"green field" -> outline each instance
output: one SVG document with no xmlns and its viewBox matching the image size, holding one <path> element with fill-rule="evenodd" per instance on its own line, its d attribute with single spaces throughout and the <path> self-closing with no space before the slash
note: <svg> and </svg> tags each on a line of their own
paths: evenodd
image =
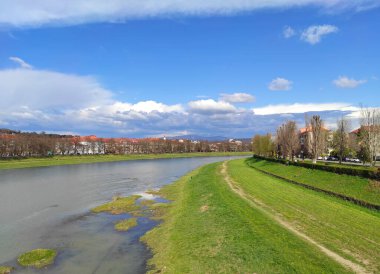
<svg viewBox="0 0 380 274">
<path fill-rule="evenodd" d="M 250 165 L 261 170 L 301 183 L 337 193 L 373 204 L 380 205 L 380 183 L 369 179 L 356 176 L 337 174 L 331 172 L 307 168 L 289 165 L 289 166 L 279 163 L 251 158 L 246 162 Z"/>
<path fill-rule="evenodd" d="M 380 258 L 377 251 L 380 244 L 380 218 L 378 214 L 332 197 L 283 182 L 262 174 L 247 166 L 243 159 L 229 162 L 228 171 L 242 189 L 247 192 L 247 196 L 242 196 L 229 185 L 220 163 L 205 166 L 185 176 L 175 183 L 163 188 L 160 192 L 163 197 L 173 200 L 163 217 L 163 223 L 146 234 L 142 239 L 152 249 L 154 256 L 149 262 L 150 272 L 179 273 L 351 273 L 352 269 L 359 271 L 379 271 Z M 308 236 L 309 240 L 300 237 L 301 232 Z M 284 222 L 289 224 L 294 228 L 284 227 Z M 256 197 L 264 202 L 258 203 Z M 297 235 L 294 230 L 300 231 Z"/>
<path fill-rule="evenodd" d="M 343 257 L 364 267 L 370 272 L 380 273 L 380 253 L 378 252 L 380 247 L 380 213 L 366 209 L 348 202 L 321 193 L 288 183 L 280 179 L 273 178 L 247 166 L 245 160 L 235 160 L 229 162 L 229 172 L 234 179 L 244 191 L 265 205 L 272 214 L 279 216 L 299 230 L 311 237 L 317 242 L 328 248 Z M 309 174 L 311 179 L 314 174 Z M 331 177 L 335 174 L 328 173 Z M 348 177 L 343 175 L 337 175 L 344 177 Z"/>
<path fill-rule="evenodd" d="M 59 156 L 40 158 L 15 159 L 9 160 L 0 160 L 0 169 L 6 169 L 25 168 L 36 167 L 55 166 L 60 165 L 81 164 L 90 163 L 105 162 L 122 161 L 133 160 L 150 159 L 173 158 L 196 157 L 223 156 L 228 156 L 251 155 L 253 154 L 250 152 L 203 152 L 201 153 L 186 153 L 164 154 L 139 154 L 117 155 L 93 155 L 71 156 Z"/>
</svg>

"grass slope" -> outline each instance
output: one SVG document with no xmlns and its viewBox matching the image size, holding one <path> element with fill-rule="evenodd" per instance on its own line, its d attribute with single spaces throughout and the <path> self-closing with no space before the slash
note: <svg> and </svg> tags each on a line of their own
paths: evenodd
<svg viewBox="0 0 380 274">
<path fill-rule="evenodd" d="M 261 173 L 258 171 L 249 167 L 244 160 L 235 160 L 229 162 L 229 173 L 236 182 L 242 187 L 244 191 L 265 204 L 272 210 L 273 214 L 277 214 L 289 222 L 295 227 L 321 244 L 334 251 L 343 257 L 351 260 L 361 265 L 366 268 L 371 272 L 380 273 L 380 213 L 372 211 L 342 200 L 317 192 L 297 186 Z M 311 177 L 310 180 L 315 181 L 315 178 Z M 309 176 L 314 176 L 312 172 Z M 329 173 L 330 177 L 334 175 Z"/>
<path fill-rule="evenodd" d="M 377 205 L 380 205 L 380 182 L 376 182 L 369 179 L 354 176 L 337 174 L 330 172 L 294 166 L 287 166 L 279 163 L 251 158 L 247 162 L 247 163 L 261 170 L 289 179 L 325 190 L 327 190 Z"/>
<path fill-rule="evenodd" d="M 163 223 L 149 232 L 142 238 L 152 249 L 154 256 L 149 262 L 151 273 L 157 273 L 161 271 L 167 273 L 345 273 L 349 272 L 315 248 L 280 226 L 259 211 L 253 208 L 236 194 L 232 192 L 220 174 L 220 163 L 208 165 L 185 176 L 174 184 L 165 187 L 160 191 L 164 197 L 174 201 L 163 216 Z"/>
<path fill-rule="evenodd" d="M 119 155 L 93 155 L 71 156 L 57 156 L 45 158 L 34 158 L 20 159 L 4 160 L 0 160 L 0 169 L 10 169 L 23 168 L 38 167 L 53 166 L 75 164 L 93 163 L 102 162 L 124 161 L 129 160 L 155 159 L 170 158 L 200 157 L 221 156 L 229 156 L 252 155 L 251 152 L 212 152 L 208 153 L 184 153 L 162 154 L 141 154 Z"/>
</svg>

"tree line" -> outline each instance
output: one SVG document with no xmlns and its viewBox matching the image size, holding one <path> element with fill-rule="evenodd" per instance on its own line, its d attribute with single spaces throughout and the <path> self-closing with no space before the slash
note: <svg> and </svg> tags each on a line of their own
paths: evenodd
<svg viewBox="0 0 380 274">
<path fill-rule="evenodd" d="M 380 155 L 380 109 L 376 108 L 362 108 L 360 112 L 360 127 L 352 132 L 351 127 L 350 120 L 345 117 L 338 119 L 336 125 L 336 129 L 333 131 L 327 129 L 324 122 L 318 114 L 311 117 L 305 117 L 305 126 L 299 130 L 295 121 L 287 121 L 278 127 L 275 137 L 270 134 L 262 135 L 255 135 L 252 140 L 252 145 L 253 153 L 260 156 L 288 159 L 294 161 L 296 157 L 301 158 L 310 158 L 315 164 L 320 156 L 332 156 L 337 157 L 340 163 L 347 158 L 358 158 L 364 163 L 369 163 L 374 166 Z"/>
<path fill-rule="evenodd" d="M 37 133 L 20 132 L 8 130 L 0 130 L 0 158 L 25 157 L 35 157 L 55 155 L 75 155 L 98 154 L 121 154 L 176 153 L 207 152 L 219 152 L 250 151 L 250 142 L 242 142 L 233 140 L 220 142 L 180 140 L 167 140 L 159 138 L 142 138 L 138 139 L 124 138 L 99 138 L 95 136 L 90 136 L 84 137 L 78 136 Z"/>
</svg>

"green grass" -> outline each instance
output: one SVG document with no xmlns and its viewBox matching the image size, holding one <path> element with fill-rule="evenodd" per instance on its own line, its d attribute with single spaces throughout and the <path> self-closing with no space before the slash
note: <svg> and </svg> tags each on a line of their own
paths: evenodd
<svg viewBox="0 0 380 274">
<path fill-rule="evenodd" d="M 57 253 L 55 250 L 47 249 L 36 249 L 29 252 L 23 254 L 18 257 L 18 263 L 23 266 L 27 267 L 28 266 L 32 266 L 38 268 L 42 268 L 53 263 Z"/>
<path fill-rule="evenodd" d="M 139 210 L 140 206 L 136 204 L 136 200 L 140 198 L 142 196 L 138 195 L 131 195 L 133 196 L 125 197 L 114 197 L 112 201 L 96 207 L 92 209 L 92 212 L 97 213 L 103 212 L 107 212 L 113 214 L 133 213 Z"/>
<path fill-rule="evenodd" d="M 108 162 L 121 161 L 134 160 L 151 159 L 174 158 L 197 157 L 224 156 L 229 156 L 252 155 L 251 152 L 212 152 L 208 153 L 184 153 L 162 154 L 139 154 L 117 155 L 93 155 L 71 156 L 59 156 L 40 158 L 15 159 L 7 160 L 0 160 L 0 169 L 6 169 L 27 168 L 36 167 L 55 166 L 62 165 L 83 164 L 87 163 Z"/>
<path fill-rule="evenodd" d="M 348 271 L 323 254 L 315 247 L 305 242 L 276 223 L 266 215 L 251 206 L 247 202 L 231 191 L 219 172 L 220 164 L 210 164 L 183 177 L 177 182 L 162 189 L 161 194 L 166 198 L 174 201 L 166 209 L 163 219 L 163 223 L 143 236 L 142 240 L 152 248 L 153 258 L 149 261 L 150 273 L 157 273 L 161 271 L 165 273 L 347 273 Z"/>
<path fill-rule="evenodd" d="M 0 274 L 8 274 L 12 272 L 13 268 L 14 267 L 4 266 L 0 266 Z"/>
<path fill-rule="evenodd" d="M 337 174 L 331 172 L 295 166 L 290 165 L 288 166 L 278 163 L 269 161 L 250 158 L 247 163 L 261 170 L 289 179 L 308 185 L 320 188 L 321 189 L 330 191 L 367 202 L 373 204 L 380 205 L 380 183 L 372 180 L 356 176 Z"/>
<path fill-rule="evenodd" d="M 380 213 L 353 204 L 325 194 L 294 185 L 280 179 L 273 178 L 247 166 L 244 160 L 235 160 L 229 162 L 229 172 L 234 180 L 239 183 L 243 190 L 262 202 L 270 208 L 273 213 L 280 216 L 311 237 L 315 240 L 344 257 L 360 264 L 365 267 L 370 271 L 376 273 L 380 273 Z M 315 173 L 308 173 L 310 177 L 310 181 L 317 181 L 319 175 L 315 176 Z M 335 175 L 329 172 L 324 178 Z M 347 177 L 339 174 L 338 178 L 343 177 Z M 360 181 L 362 179 L 352 178 Z M 265 166 L 265 162 L 260 164 Z"/>
<path fill-rule="evenodd" d="M 131 218 L 129 219 L 123 220 L 116 223 L 115 226 L 114 226 L 117 231 L 128 231 L 129 229 L 134 227 L 137 226 L 137 219 L 135 218 Z"/>
</svg>

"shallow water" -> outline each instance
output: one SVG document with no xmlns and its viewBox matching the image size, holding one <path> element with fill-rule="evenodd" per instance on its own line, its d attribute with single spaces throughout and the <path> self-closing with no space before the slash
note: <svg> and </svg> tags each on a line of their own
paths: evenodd
<svg viewBox="0 0 380 274">
<path fill-rule="evenodd" d="M 115 221 L 129 215 L 90 214 L 90 209 L 109 200 L 115 195 L 127 196 L 154 188 L 158 188 L 175 180 L 196 167 L 213 162 L 235 157 L 203 157 L 200 158 L 162 159 L 74 165 L 0 171 L 0 265 L 9 264 L 17 267 L 17 273 L 145 273 L 146 260 L 151 256 L 149 252 L 143 244 L 139 242 L 139 237 L 154 226 L 156 222 L 144 217 L 138 219 L 138 225 L 127 232 L 116 232 L 113 227 Z M 37 248 L 51 248 L 59 250 L 55 265 L 42 270 L 25 269 L 17 266 L 16 259 L 19 254 Z"/>
</svg>

